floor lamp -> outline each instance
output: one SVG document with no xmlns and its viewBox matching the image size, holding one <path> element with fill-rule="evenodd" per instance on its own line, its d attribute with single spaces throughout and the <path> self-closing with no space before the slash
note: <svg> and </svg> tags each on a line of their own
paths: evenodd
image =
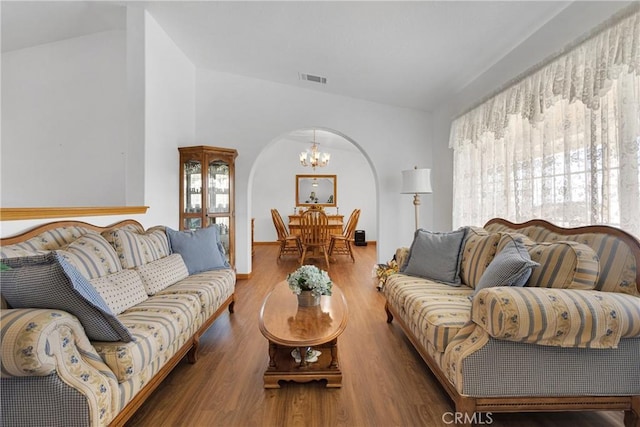
<svg viewBox="0 0 640 427">
<path fill-rule="evenodd" d="M 419 194 L 425 194 L 432 193 L 432 190 L 430 180 L 430 169 L 418 169 L 416 165 L 414 169 L 402 171 L 402 186 L 401 193 L 406 194 L 414 194 L 414 198 L 413 203 L 415 207 L 415 229 L 418 230 L 418 225 L 420 198 Z"/>
</svg>

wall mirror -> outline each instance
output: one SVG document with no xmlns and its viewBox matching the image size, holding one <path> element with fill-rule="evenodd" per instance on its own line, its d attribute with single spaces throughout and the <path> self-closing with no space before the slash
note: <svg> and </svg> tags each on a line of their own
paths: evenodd
<svg viewBox="0 0 640 427">
<path fill-rule="evenodd" d="M 335 207 L 337 204 L 337 175 L 296 175 L 296 206 L 310 206 L 314 205 L 318 206 Z"/>
</svg>

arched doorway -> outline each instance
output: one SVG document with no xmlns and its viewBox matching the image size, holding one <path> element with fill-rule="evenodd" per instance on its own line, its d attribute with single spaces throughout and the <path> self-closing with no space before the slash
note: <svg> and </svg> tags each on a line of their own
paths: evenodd
<svg viewBox="0 0 640 427">
<path fill-rule="evenodd" d="M 374 168 L 366 153 L 357 142 L 336 130 L 315 127 L 315 141 L 319 143 L 320 151 L 331 153 L 331 160 L 327 166 L 314 168 L 302 166 L 299 159 L 300 153 L 312 147 L 314 128 L 306 128 L 291 131 L 274 138 L 263 148 L 253 165 L 249 179 L 251 215 L 254 221 L 254 242 L 276 242 L 276 235 L 269 209 L 278 209 L 286 223 L 288 214 L 293 214 L 296 208 L 295 197 L 295 179 L 298 174 L 336 175 L 337 179 L 336 207 L 326 207 L 327 212 L 333 214 L 338 213 L 344 215 L 346 219 L 354 208 L 362 209 L 358 229 L 365 230 L 367 240 L 377 240 L 377 203 L 378 185 Z"/>
</svg>

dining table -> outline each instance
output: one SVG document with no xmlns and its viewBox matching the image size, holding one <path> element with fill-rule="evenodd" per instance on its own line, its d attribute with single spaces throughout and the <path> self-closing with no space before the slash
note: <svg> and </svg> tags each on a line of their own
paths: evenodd
<svg viewBox="0 0 640 427">
<path fill-rule="evenodd" d="M 328 221 L 329 235 L 334 234 L 341 234 L 343 230 L 344 224 L 344 215 L 327 215 Z M 288 216 L 289 220 L 288 224 L 290 233 L 296 235 L 300 235 L 300 219 L 301 215 L 297 214 L 293 214 Z"/>
</svg>

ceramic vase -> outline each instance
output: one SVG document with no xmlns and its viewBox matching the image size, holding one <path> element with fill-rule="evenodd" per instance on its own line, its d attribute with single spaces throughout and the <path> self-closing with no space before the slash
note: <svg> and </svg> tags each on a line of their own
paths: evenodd
<svg viewBox="0 0 640 427">
<path fill-rule="evenodd" d="M 312 293 L 312 291 L 303 291 L 297 296 L 298 300 L 298 305 L 301 307 L 309 307 L 316 306 L 320 304 L 321 296 L 317 296 Z"/>
</svg>

